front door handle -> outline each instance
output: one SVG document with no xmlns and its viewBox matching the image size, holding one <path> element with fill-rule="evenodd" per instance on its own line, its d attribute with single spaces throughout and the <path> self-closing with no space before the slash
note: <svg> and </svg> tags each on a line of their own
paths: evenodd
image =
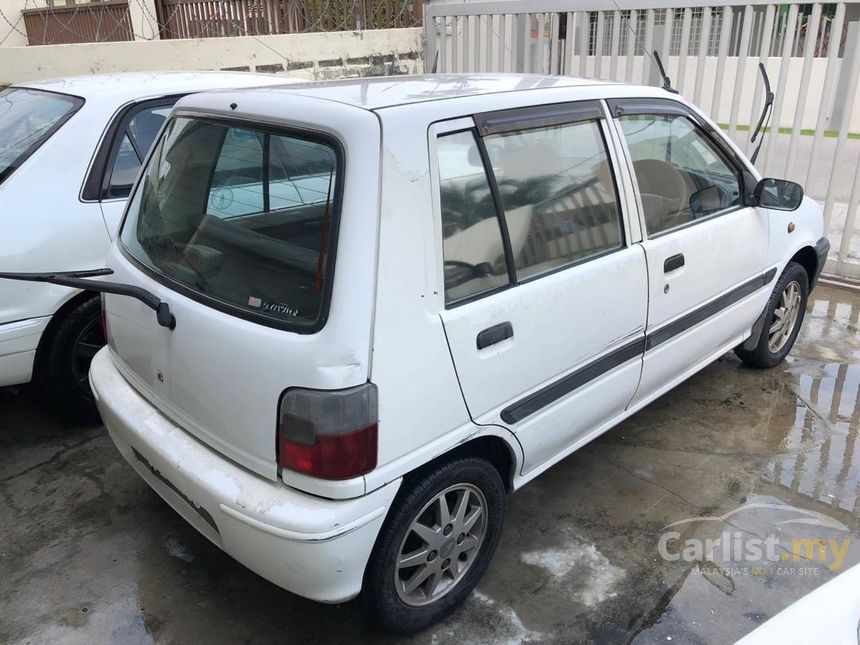
<svg viewBox="0 0 860 645">
<path fill-rule="evenodd" d="M 511 322 L 504 322 L 488 328 L 480 332 L 477 336 L 476 342 L 478 351 L 509 338 L 513 338 L 513 328 Z"/>
<path fill-rule="evenodd" d="M 679 269 L 685 265 L 685 259 L 683 254 L 677 254 L 667 258 L 664 262 L 664 273 L 668 273 L 673 271 Z"/>
</svg>

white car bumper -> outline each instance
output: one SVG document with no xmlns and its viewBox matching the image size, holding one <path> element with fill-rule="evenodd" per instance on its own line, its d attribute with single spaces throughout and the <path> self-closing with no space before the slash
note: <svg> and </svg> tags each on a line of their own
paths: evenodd
<svg viewBox="0 0 860 645">
<path fill-rule="evenodd" d="M 39 317 L 4 324 L 0 324 L 0 387 L 25 383 L 31 381 L 36 351 L 41 337 L 48 324 L 50 317 Z"/>
<path fill-rule="evenodd" d="M 172 423 L 135 391 L 114 366 L 108 347 L 98 353 L 91 366 L 90 381 L 102 418 L 121 454 L 147 483 L 187 521 L 221 549 L 264 578 L 296 594 L 322 602 L 342 602 L 360 593 L 365 567 L 387 511 L 399 487 L 399 480 L 356 499 L 335 501 L 313 496 L 251 473 L 218 454 Z"/>
</svg>

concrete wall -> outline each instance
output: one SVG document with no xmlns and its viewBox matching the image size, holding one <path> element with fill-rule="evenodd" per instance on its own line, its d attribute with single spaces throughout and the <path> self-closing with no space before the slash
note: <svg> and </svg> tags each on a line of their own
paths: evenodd
<svg viewBox="0 0 860 645">
<path fill-rule="evenodd" d="M 420 28 L 242 37 L 147 41 L 0 48 L 0 85 L 64 76 L 129 71 L 184 70 L 237 70 L 287 74 L 313 80 L 333 78 L 423 73 L 422 37 Z"/>
</svg>

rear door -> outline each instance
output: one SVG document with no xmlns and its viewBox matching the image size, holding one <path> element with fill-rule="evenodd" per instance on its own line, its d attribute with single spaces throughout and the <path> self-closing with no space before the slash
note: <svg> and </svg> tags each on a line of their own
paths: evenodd
<svg viewBox="0 0 860 645">
<path fill-rule="evenodd" d="M 615 179 L 616 160 L 609 146 L 604 114 L 598 101 L 476 115 L 477 128 L 469 119 L 433 127 L 430 146 L 435 153 L 444 262 L 445 308 L 441 315 L 458 376 L 471 417 L 479 424 L 500 424 L 513 430 L 524 448 L 524 474 L 553 462 L 593 435 L 605 422 L 623 411 L 638 384 L 643 349 L 647 293 L 645 256 L 641 247 L 630 242 L 630 231 L 624 220 L 624 195 Z"/>
<path fill-rule="evenodd" d="M 698 116 L 676 101 L 629 99 L 609 102 L 638 190 L 649 275 L 648 339 L 642 378 L 635 402 L 654 397 L 677 383 L 719 352 L 739 342 L 763 309 L 774 273 L 767 270 L 768 220 L 766 211 L 744 206 L 744 190 L 752 181 L 727 145 Z"/>
</svg>

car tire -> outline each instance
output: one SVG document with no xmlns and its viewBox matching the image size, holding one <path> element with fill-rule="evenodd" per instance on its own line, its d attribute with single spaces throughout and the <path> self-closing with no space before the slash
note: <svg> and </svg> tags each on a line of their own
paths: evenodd
<svg viewBox="0 0 860 645">
<path fill-rule="evenodd" d="M 766 307 L 763 326 L 756 346 L 752 349 L 746 349 L 741 345 L 735 349 L 736 355 L 748 366 L 759 368 L 772 368 L 779 364 L 791 350 L 802 325 L 809 292 L 809 283 L 807 271 L 799 263 L 789 262 L 776 284 Z"/>
<path fill-rule="evenodd" d="M 77 419 L 88 420 L 98 418 L 95 403 L 89 384 L 88 377 L 89 366 L 95 354 L 105 343 L 101 314 L 101 302 L 99 297 L 91 297 L 81 302 L 72 308 L 55 327 L 45 349 L 46 354 L 42 366 L 42 381 L 48 391 L 54 398 L 63 412 Z"/>
<path fill-rule="evenodd" d="M 486 460 L 475 457 L 462 457 L 430 467 L 404 483 L 395 500 L 377 538 L 364 578 L 363 597 L 372 619 L 386 629 L 401 633 L 415 633 L 447 617 L 468 597 L 486 570 L 496 549 L 503 525 L 505 509 L 505 487 L 497 470 Z M 442 502 L 449 508 L 449 522 L 442 513 Z M 424 581 L 410 589 L 418 580 Z"/>
</svg>

